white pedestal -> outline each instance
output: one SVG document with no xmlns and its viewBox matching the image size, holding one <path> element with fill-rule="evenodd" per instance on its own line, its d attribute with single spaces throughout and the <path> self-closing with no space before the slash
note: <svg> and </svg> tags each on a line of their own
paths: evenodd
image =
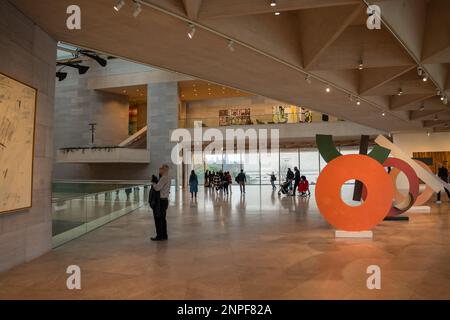
<svg viewBox="0 0 450 320">
<path fill-rule="evenodd" d="M 335 233 L 335 238 L 367 238 L 372 239 L 373 237 L 373 232 L 371 231 L 348 231 L 336 230 Z"/>
<path fill-rule="evenodd" d="M 405 213 L 430 213 L 431 211 L 431 210 L 430 206 L 413 206 Z"/>
</svg>

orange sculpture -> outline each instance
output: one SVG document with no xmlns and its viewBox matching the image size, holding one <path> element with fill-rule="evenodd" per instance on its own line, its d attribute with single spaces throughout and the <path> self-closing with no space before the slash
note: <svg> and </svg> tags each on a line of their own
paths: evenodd
<svg viewBox="0 0 450 320">
<path fill-rule="evenodd" d="M 319 210 L 327 221 L 339 230 L 352 231 L 361 231 L 370 230 L 384 219 L 392 206 L 392 201 L 394 197 L 394 186 L 391 178 L 386 172 L 383 166 L 379 162 L 368 156 L 355 154 L 349 155 L 339 156 L 328 163 L 321 173 L 317 181 L 316 190 L 316 199 Z M 362 182 L 367 193 L 366 198 L 360 206 L 353 207 L 345 203 L 341 197 L 341 187 L 347 180 L 357 179 Z"/>
</svg>

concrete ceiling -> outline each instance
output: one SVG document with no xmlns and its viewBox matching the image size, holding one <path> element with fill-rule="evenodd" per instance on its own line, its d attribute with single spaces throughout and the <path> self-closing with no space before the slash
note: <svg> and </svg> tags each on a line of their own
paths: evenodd
<svg viewBox="0 0 450 320">
<path fill-rule="evenodd" d="M 117 13 L 113 8 L 116 0 L 77 0 L 82 12 L 82 30 L 67 30 L 66 25 L 66 8 L 73 3 L 68 0 L 8 0 L 56 39 L 90 49 L 179 72 L 212 82 L 296 105 L 301 105 L 348 120 L 390 132 L 410 130 L 447 130 L 450 119 L 450 108 L 436 97 L 436 86 L 450 95 L 450 18 L 450 0 L 391 0 L 373 1 L 351 0 L 277 0 L 277 7 L 271 7 L 268 0 L 139 0 L 144 9 L 136 19 L 132 15 L 132 1 L 126 0 L 126 5 Z M 381 30 L 369 30 L 366 26 L 366 2 L 380 5 L 383 23 Z M 419 65 L 431 76 L 426 83 L 416 73 Z M 189 21 L 197 25 L 194 39 L 188 38 Z M 233 51 L 228 48 L 229 39 L 233 40 Z M 311 75 L 310 81 L 305 80 L 306 73 Z M 324 92 L 328 85 L 332 92 Z M 362 61 L 363 70 L 357 69 Z"/>
</svg>

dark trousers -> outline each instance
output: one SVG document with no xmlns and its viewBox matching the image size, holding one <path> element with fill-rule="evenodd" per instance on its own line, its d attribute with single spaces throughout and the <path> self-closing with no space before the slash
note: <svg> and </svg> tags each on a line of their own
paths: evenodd
<svg viewBox="0 0 450 320">
<path fill-rule="evenodd" d="M 293 195 L 295 195 L 299 184 L 300 180 L 294 180 L 294 184 Z"/>
<path fill-rule="evenodd" d="M 158 209 L 154 211 L 154 216 L 157 238 L 161 238 L 163 239 L 168 237 L 167 232 L 166 212 L 168 207 L 168 199 L 160 199 L 160 204 Z"/>
<path fill-rule="evenodd" d="M 438 192 L 437 195 L 437 201 L 441 201 L 441 192 Z M 450 194 L 449 190 L 445 189 L 444 189 L 447 194 L 447 195 L 450 201 Z"/>
</svg>

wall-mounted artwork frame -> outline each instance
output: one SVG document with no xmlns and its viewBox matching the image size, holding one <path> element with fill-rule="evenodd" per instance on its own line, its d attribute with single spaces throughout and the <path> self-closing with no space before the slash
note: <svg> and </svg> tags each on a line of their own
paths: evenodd
<svg viewBox="0 0 450 320">
<path fill-rule="evenodd" d="M 37 102 L 37 89 L 0 72 L 0 214 L 9 213 L 27 209 L 32 206 L 33 172 L 34 149 L 35 143 L 36 110 Z"/>
</svg>

